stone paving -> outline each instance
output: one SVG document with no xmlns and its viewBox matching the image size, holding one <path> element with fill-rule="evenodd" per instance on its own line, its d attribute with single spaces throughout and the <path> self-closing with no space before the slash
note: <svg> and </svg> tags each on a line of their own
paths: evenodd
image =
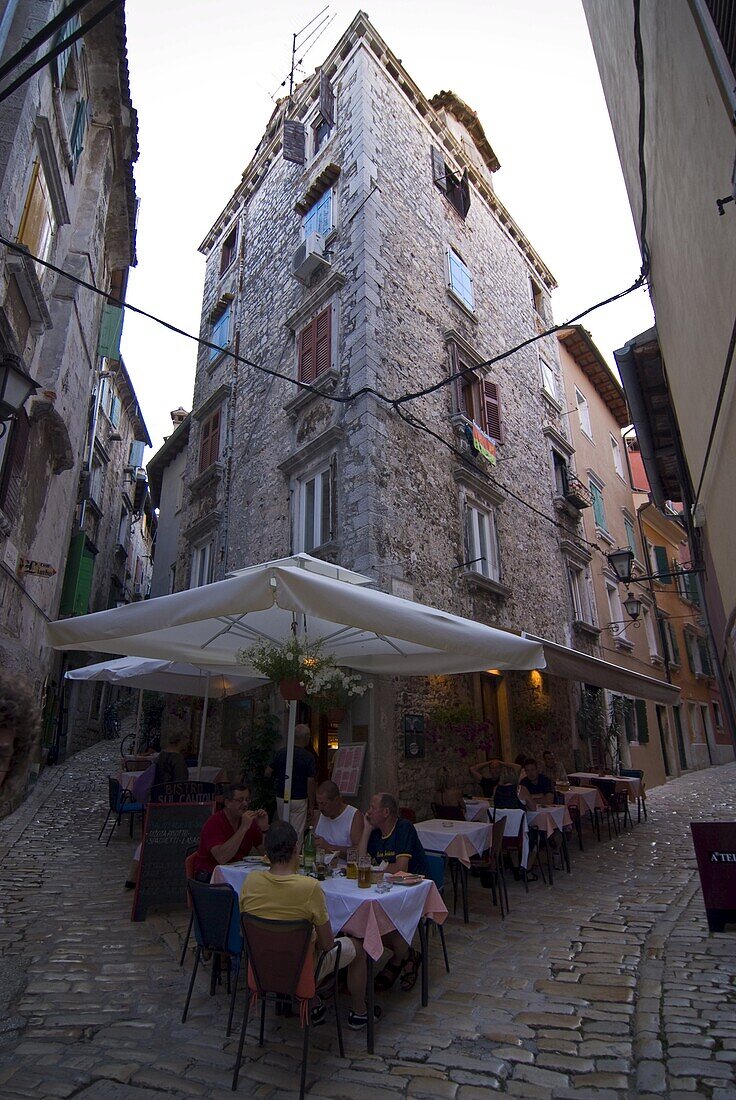
<svg viewBox="0 0 736 1100">
<path fill-rule="evenodd" d="M 487 892 L 471 879 L 471 924 L 452 917 L 446 925 L 452 972 L 446 976 L 437 939 L 432 944 L 430 1005 L 422 1011 L 417 991 L 381 995 L 384 1016 L 376 1030 L 376 1055 L 366 1055 L 364 1034 L 346 1031 L 346 1060 L 339 1059 L 332 1020 L 314 1032 L 307 1080 L 310 1097 L 396 1097 L 486 1100 L 490 1091 L 521 1097 L 667 1100 L 736 1099 L 736 935 L 708 933 L 689 834 L 689 819 L 732 819 L 736 811 L 736 764 L 685 776 L 649 793 L 649 818 L 612 842 L 587 839 L 584 853 L 571 844 L 572 875 L 556 874 L 554 887 L 510 882 L 511 915 L 503 924 Z M 186 1026 L 179 1023 L 190 970 L 177 964 L 187 914 L 153 914 L 141 925 L 129 922 L 131 897 L 122 887 L 133 844 L 121 828 L 107 849 L 96 839 L 105 812 L 106 774 L 114 768 L 115 744 L 103 743 L 44 773 L 28 802 L 0 826 L 0 1097 L 4 1100 L 80 1097 L 86 1100 L 139 1100 L 229 1097 L 235 1041 L 224 1036 L 228 1000 L 222 991 L 210 999 L 206 971 L 198 984 Z M 297 1022 L 270 1020 L 263 1049 L 249 1036 L 238 1093 L 242 1096 L 281 1100 L 297 1095 L 300 1036 Z"/>
</svg>

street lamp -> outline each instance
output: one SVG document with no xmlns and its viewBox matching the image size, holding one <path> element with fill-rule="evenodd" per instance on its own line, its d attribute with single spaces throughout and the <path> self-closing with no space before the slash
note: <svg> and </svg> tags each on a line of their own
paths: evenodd
<svg viewBox="0 0 736 1100">
<path fill-rule="evenodd" d="M 635 596 L 634 594 L 629 592 L 626 598 L 623 602 L 623 606 L 627 613 L 635 623 L 638 619 L 642 608 L 642 601 Z"/>
<path fill-rule="evenodd" d="M 5 354 L 0 361 L 0 438 L 7 429 L 7 423 L 21 409 L 28 398 L 38 389 L 38 385 L 24 370 L 20 358 L 11 354 Z"/>
<path fill-rule="evenodd" d="M 632 550 L 628 547 L 624 548 L 619 548 L 609 553 L 607 558 L 619 581 L 626 584 L 630 583 L 632 576 L 632 568 L 635 556 Z"/>
</svg>

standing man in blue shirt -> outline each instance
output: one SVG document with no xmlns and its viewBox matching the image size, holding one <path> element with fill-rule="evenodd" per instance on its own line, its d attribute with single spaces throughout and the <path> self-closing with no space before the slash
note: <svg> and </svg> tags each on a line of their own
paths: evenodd
<svg viewBox="0 0 736 1100">
<path fill-rule="evenodd" d="M 300 851 L 307 820 L 311 815 L 315 805 L 316 775 L 316 761 L 314 755 L 306 748 L 311 736 L 309 726 L 300 722 L 295 728 L 295 744 L 293 761 L 290 809 L 290 823 L 296 831 Z M 277 751 L 270 764 L 265 771 L 266 778 L 274 777 L 276 788 L 277 814 L 279 820 L 283 821 L 284 797 L 287 749 L 284 747 Z"/>
</svg>

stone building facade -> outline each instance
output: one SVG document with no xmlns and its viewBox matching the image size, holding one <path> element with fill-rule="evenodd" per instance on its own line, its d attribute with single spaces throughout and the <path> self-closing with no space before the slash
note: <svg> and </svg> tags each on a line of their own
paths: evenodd
<svg viewBox="0 0 736 1100">
<path fill-rule="evenodd" d="M 555 513 L 551 484 L 538 473 L 549 466 L 549 433 L 567 438 L 562 406 L 545 394 L 540 359 L 560 378 L 555 337 L 522 346 L 550 324 L 553 277 L 494 193 L 493 175 L 499 166 L 476 115 L 452 92 L 427 100 L 366 18 L 360 13 L 317 73 L 277 108 L 240 184 L 201 246 L 207 261 L 200 337 L 211 344 L 200 351 L 191 421 L 177 588 L 206 583 L 236 568 L 305 550 L 370 575 L 378 587 L 501 627 L 567 642 L 563 545 L 576 542 L 578 518 Z M 404 757 L 403 717 L 469 709 L 492 730 L 486 748 L 509 757 L 522 748 L 541 748 L 537 712 L 546 712 L 544 739 L 556 741 L 571 764 L 571 691 L 565 680 L 488 673 L 466 678 L 380 681 L 339 732 L 342 739 L 369 739 L 366 788 L 396 787 L 401 798 L 427 806 L 443 756 L 427 744 L 424 759 Z M 495 463 L 483 457 L 467 439 L 474 421 Z M 467 783 L 467 763 L 460 756 L 451 780 Z"/>
<path fill-rule="evenodd" d="M 16 356 L 38 386 L 0 442 L 0 664 L 28 677 L 45 708 L 45 735 L 50 736 L 59 670 L 53 654 L 44 646 L 44 622 L 58 616 L 89 440 L 91 414 L 105 356 L 119 337 L 120 309 L 40 261 L 46 261 L 118 298 L 124 296 L 128 267 L 135 262 L 135 190 L 132 166 L 137 157 L 137 122 L 129 91 L 123 10 L 118 9 L 74 42 L 0 104 L 0 233 L 21 248 L 4 247 L 0 253 L 0 354 Z M 1 57 L 4 62 L 61 9 L 63 4 L 24 0 L 9 7 L 2 23 Z M 39 57 L 81 26 L 77 15 L 38 51 Z M 23 560 L 40 563 L 55 571 L 48 577 L 25 571 Z M 103 5 L 95 0 L 83 10 L 87 20 Z"/>
<path fill-rule="evenodd" d="M 154 597 L 174 592 L 182 507 L 184 502 L 184 486 L 190 425 L 190 415 L 182 407 L 171 412 L 174 430 L 147 464 L 147 471 L 153 508 L 160 511 L 166 521 L 157 527 L 150 595 Z"/>
<path fill-rule="evenodd" d="M 476 114 L 452 91 L 427 99 L 364 15 L 360 12 L 319 70 L 277 107 L 242 180 L 201 246 L 206 262 L 200 349 L 191 419 L 176 586 L 182 588 L 210 582 L 248 565 L 304 550 L 371 576 L 378 588 L 515 632 L 527 631 L 565 647 L 578 642 L 571 627 L 566 562 L 587 553 L 579 508 L 557 498 L 551 444 L 572 455 L 556 338 L 548 334 L 554 278 L 493 190 L 498 162 Z M 480 756 L 537 752 L 552 743 L 570 768 L 576 760 L 577 684 L 557 675 L 488 672 L 472 676 L 377 680 L 339 729 L 313 729 L 323 771 L 335 742 L 367 740 L 369 748 L 363 794 L 382 787 L 397 791 L 401 800 L 426 811 L 435 788 L 469 785 L 468 762 Z M 404 731 L 412 715 L 425 725 L 424 755 L 406 755 Z"/>
</svg>

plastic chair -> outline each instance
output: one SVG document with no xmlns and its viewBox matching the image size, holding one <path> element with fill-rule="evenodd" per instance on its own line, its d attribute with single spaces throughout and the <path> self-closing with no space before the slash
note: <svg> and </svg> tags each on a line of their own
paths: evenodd
<svg viewBox="0 0 736 1100">
<path fill-rule="evenodd" d="M 446 871 L 446 858 L 440 853 L 425 853 L 428 872 L 443 900 Z M 445 963 L 446 972 L 450 973 L 450 968 L 443 925 L 433 922 L 431 917 L 425 917 L 425 922 L 428 929 L 430 922 L 438 929 Z"/>
<path fill-rule="evenodd" d="M 141 829 L 143 821 L 144 805 L 134 800 L 132 793 L 128 789 L 123 789 L 119 781 L 112 777 L 108 777 L 108 786 L 109 806 L 107 815 L 98 835 L 98 841 L 102 836 L 108 821 L 114 813 L 115 819 L 112 825 L 105 846 L 108 846 L 114 830 L 124 816 L 129 816 L 130 822 L 130 835 L 132 839 L 134 815 L 137 813 L 141 815 Z"/>
<path fill-rule="evenodd" d="M 310 1005 L 316 993 L 315 973 L 311 946 L 313 925 L 307 920 L 289 921 L 269 920 L 242 913 L 241 923 L 248 961 L 248 991 L 231 1089 L 236 1091 L 250 1009 L 261 999 L 259 1046 L 263 1045 L 267 1001 L 295 997 L 300 1003 L 300 1017 L 304 1033 L 300 1085 L 300 1100 L 304 1097 L 310 1032 Z M 323 981 L 319 988 L 336 999 L 337 975 L 340 951 L 338 946 L 332 991 Z M 342 1039 L 339 1015 L 336 1011 L 338 1037 L 342 1054 Z"/>
<path fill-rule="evenodd" d="M 460 821 L 465 821 L 464 811 L 456 805 L 445 805 L 432 802 L 431 805 L 432 814 L 437 819 Z"/>
<path fill-rule="evenodd" d="M 642 811 L 646 822 L 647 818 L 646 801 L 644 778 L 644 771 L 641 769 L 627 769 L 619 768 L 619 774 L 623 777 L 632 778 L 636 778 L 640 780 L 640 790 L 637 796 L 637 818 L 640 824 Z"/>
<path fill-rule="evenodd" d="M 214 995 L 219 973 L 219 966 L 223 956 L 227 962 L 227 988 L 231 996 L 226 1035 L 230 1034 L 233 1016 L 243 948 L 243 940 L 239 919 L 238 895 L 228 884 L 207 884 L 189 878 L 187 886 L 193 912 L 193 924 L 197 946 L 193 969 L 182 1017 L 182 1023 L 186 1021 L 189 1006 L 199 964 L 206 950 L 214 955 L 209 995 Z M 234 971 L 234 978 L 231 991 L 231 966 Z"/>
<path fill-rule="evenodd" d="M 198 846 L 191 846 L 186 850 L 185 865 L 185 876 L 187 880 L 193 879 L 195 873 L 194 869 L 196 861 L 196 854 L 198 850 Z M 180 959 L 180 967 L 183 966 L 192 930 L 194 918 L 194 914 L 190 898 L 189 890 L 187 890 L 186 898 L 187 908 L 191 910 L 190 920 L 184 942 Z"/>
</svg>

